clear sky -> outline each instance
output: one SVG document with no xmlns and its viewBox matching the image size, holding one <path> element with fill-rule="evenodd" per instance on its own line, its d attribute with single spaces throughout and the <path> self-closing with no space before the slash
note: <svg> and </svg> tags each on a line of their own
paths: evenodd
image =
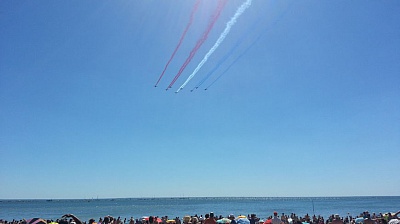
<svg viewBox="0 0 400 224">
<path fill-rule="evenodd" d="M 400 166 L 400 1 L 346 1 L 278 1 L 256 0 L 240 17 L 220 46 L 183 90 L 176 94 L 175 90 L 186 80 L 216 41 L 243 0 L 229 0 L 208 36 L 171 90 L 165 91 L 204 32 L 217 6 L 217 1 L 202 0 L 185 38 L 156 89 L 154 86 L 189 21 L 196 0 L 68 1 L 39 0 L 35 1 L 0 1 L 0 181 L 0 198 L 72 198 L 226 196 L 341 196 L 400 195 Z M 220 66 L 199 89 L 190 92 L 215 66 Z M 222 74 L 221 78 L 205 91 L 206 87 Z"/>
</svg>

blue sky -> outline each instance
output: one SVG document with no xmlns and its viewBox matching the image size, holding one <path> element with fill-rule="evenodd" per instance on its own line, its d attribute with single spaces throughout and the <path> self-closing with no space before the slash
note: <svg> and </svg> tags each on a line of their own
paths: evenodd
<svg viewBox="0 0 400 224">
<path fill-rule="evenodd" d="M 189 20 L 195 0 L 162 1 L 158 0 L 134 1 L 41 1 L 0 1 L 0 8 L 0 137 L 0 177 L 1 181 L 0 198 L 73 198 L 209 196 L 329 196 L 400 195 L 398 172 L 400 168 L 400 2 L 396 1 L 267 1 L 255 0 L 238 20 L 225 40 L 186 87 L 177 94 L 173 93 L 187 78 L 218 38 L 227 23 L 244 0 L 229 0 L 203 45 L 171 90 L 165 91 L 205 29 L 217 4 L 210 0 L 203 0 L 184 41 L 157 88 L 154 86 Z M 202 87 L 195 91 L 189 91 L 224 58 L 228 57 Z M 202 90 L 233 63 L 232 67 L 206 91 Z"/>
</svg>

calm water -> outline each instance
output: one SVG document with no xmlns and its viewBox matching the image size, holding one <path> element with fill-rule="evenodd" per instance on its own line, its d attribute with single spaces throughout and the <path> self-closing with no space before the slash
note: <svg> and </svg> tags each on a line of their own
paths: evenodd
<svg viewBox="0 0 400 224">
<path fill-rule="evenodd" d="M 56 219 L 67 213 L 73 213 L 84 221 L 94 218 L 97 220 L 101 217 L 108 215 L 125 218 L 147 216 L 151 215 L 156 216 L 182 217 L 186 215 L 203 215 L 212 211 L 217 215 L 221 215 L 226 216 L 230 214 L 243 215 L 254 213 L 259 217 L 263 219 L 271 215 L 274 210 L 286 214 L 295 213 L 303 217 L 306 213 L 320 215 L 327 217 L 331 214 L 339 213 L 342 217 L 348 214 L 355 216 L 366 210 L 370 212 L 395 212 L 400 210 L 400 196 L 395 197 L 318 197 L 308 198 L 304 197 L 298 198 L 279 198 L 275 197 L 271 198 L 260 197 L 254 198 L 234 198 L 230 197 L 224 198 L 138 198 L 112 199 L 76 200 L 0 200 L 0 219 L 8 220 L 38 217 L 46 219 Z"/>
</svg>

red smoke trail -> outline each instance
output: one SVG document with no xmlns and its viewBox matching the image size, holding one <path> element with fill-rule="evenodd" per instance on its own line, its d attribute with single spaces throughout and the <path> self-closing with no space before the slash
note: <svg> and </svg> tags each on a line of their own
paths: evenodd
<svg viewBox="0 0 400 224">
<path fill-rule="evenodd" d="M 172 86 L 176 81 L 179 77 L 183 71 L 190 62 L 201 46 L 205 41 L 207 38 L 209 33 L 213 27 L 215 23 L 219 17 L 223 8 L 227 2 L 227 0 L 223 0 L 218 2 L 218 6 L 215 14 L 208 25 L 207 29 L 206 30 L 203 34 L 202 36 L 197 42 L 195 46 L 190 53 L 188 57 L 184 63 L 181 67 L 179 71 L 167 88 L 167 89 L 172 87 Z"/>
<path fill-rule="evenodd" d="M 157 86 L 164 74 L 167 68 L 174 57 L 179 48 L 183 41 L 188 30 L 192 23 L 195 12 L 196 12 L 201 1 L 202 0 L 197 0 L 193 9 L 192 10 L 190 17 L 190 19 L 180 39 L 178 44 L 175 49 L 167 63 L 158 80 L 155 85 L 156 88 Z"/>
</svg>

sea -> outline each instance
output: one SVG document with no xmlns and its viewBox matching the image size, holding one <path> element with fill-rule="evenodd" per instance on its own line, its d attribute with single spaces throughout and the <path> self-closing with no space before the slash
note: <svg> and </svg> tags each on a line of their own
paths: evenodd
<svg viewBox="0 0 400 224">
<path fill-rule="evenodd" d="M 169 218 L 182 217 L 186 215 L 204 215 L 211 212 L 218 216 L 221 215 L 225 217 L 232 213 L 236 216 L 241 215 L 256 214 L 260 219 L 265 219 L 276 211 L 280 214 L 284 213 L 287 214 L 295 213 L 299 216 L 310 215 L 322 215 L 325 219 L 334 214 L 338 214 L 344 217 L 349 215 L 354 217 L 365 211 L 378 213 L 395 212 L 400 211 L 400 196 L 370 196 L 366 197 L 194 197 L 152 198 L 121 198 L 99 199 L 25 200 L 14 200 L 0 199 L 0 219 L 8 221 L 35 218 L 51 219 L 55 220 L 60 218 L 65 214 L 74 214 L 83 221 L 87 221 L 93 217 L 96 221 L 101 217 L 109 215 L 129 220 L 132 216 L 136 219 L 145 216 L 168 216 Z"/>
</svg>

